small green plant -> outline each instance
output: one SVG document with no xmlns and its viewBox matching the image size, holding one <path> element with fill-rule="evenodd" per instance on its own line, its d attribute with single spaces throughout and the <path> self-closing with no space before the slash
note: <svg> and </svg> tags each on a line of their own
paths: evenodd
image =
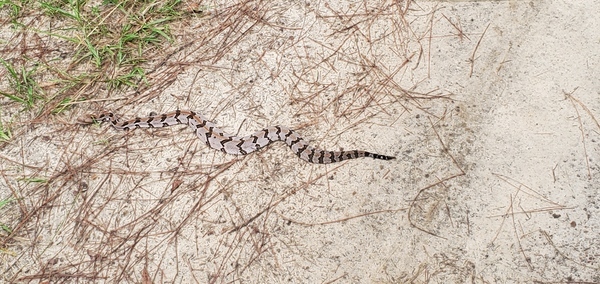
<svg viewBox="0 0 600 284">
<path fill-rule="evenodd" d="M 22 181 L 26 183 L 47 183 L 49 179 L 37 177 L 23 177 L 16 180 L 21 181 Z"/>
<path fill-rule="evenodd" d="M 36 31 L 41 33 L 73 43 L 75 48 L 71 65 L 77 65 L 89 59 L 98 70 L 90 72 L 99 74 L 93 80 L 103 81 L 111 88 L 118 88 L 123 86 L 134 87 L 144 80 L 146 72 L 139 64 L 148 61 L 144 53 L 150 46 L 173 41 L 170 34 L 169 23 L 182 17 L 184 13 L 177 9 L 182 0 L 148 1 L 127 1 L 107 0 L 91 5 L 84 0 L 46 0 L 40 3 L 43 12 L 61 22 L 61 28 L 56 28 L 52 31 Z M 107 71 L 115 68 L 117 72 Z"/>
<path fill-rule="evenodd" d="M 11 89 L 15 91 L 11 93 L 0 92 L 0 94 L 16 102 L 23 104 L 26 110 L 32 108 L 36 101 L 42 98 L 39 94 L 41 93 L 41 89 L 33 77 L 37 70 L 37 65 L 28 70 L 23 66 L 20 68 L 14 66 L 0 58 L 0 62 L 8 72 L 8 78 Z"/>
<path fill-rule="evenodd" d="M 22 9 L 22 5 L 29 1 L 21 1 L 21 5 L 14 1 L 8 0 L 0 0 L 0 9 L 7 7 L 9 10 L 10 8 L 9 16 L 13 22 L 20 14 Z"/>
<path fill-rule="evenodd" d="M 83 21 L 82 12 L 82 5 L 85 5 L 86 0 L 68 0 L 66 1 L 59 1 L 45 2 L 41 2 L 41 6 L 48 14 L 53 15 L 60 15 L 75 20 L 80 23 Z"/>
<path fill-rule="evenodd" d="M 147 71 L 144 63 L 152 60 L 151 56 L 166 42 L 173 42 L 170 24 L 191 14 L 181 10 L 181 0 L 147 0 L 143 1 L 125 0 L 106 0 L 91 2 L 84 0 L 0 0 L 0 9 L 14 23 L 28 16 L 44 17 L 53 23 L 51 29 L 40 29 L 40 26 L 27 26 L 22 29 L 40 34 L 61 46 L 61 55 L 41 63 L 32 62 L 26 58 L 19 61 L 0 59 L 0 68 L 5 68 L 10 88 L 6 90 L 0 90 L 0 95 L 23 105 L 25 110 L 34 109 L 43 109 L 46 104 L 51 104 L 51 111 L 55 114 L 60 113 L 74 103 L 75 93 L 82 89 L 81 85 L 105 84 L 108 89 L 116 89 L 124 87 L 135 87 L 146 82 Z M 5 141 L 11 138 L 10 129 L 0 126 L 0 141 Z M 37 82 L 41 78 L 51 78 L 52 84 Z M 42 100 L 44 106 L 35 106 Z M 57 66 L 56 61 L 62 62 Z"/>
<path fill-rule="evenodd" d="M 1 223 L 0 224 L 0 228 L 3 232 L 4 231 L 9 234 L 13 231 L 12 230 L 8 225 Z M 10 198 L 9 199 L 1 200 L 0 201 L 0 209 L 1 209 L 8 204 L 13 201 L 15 200 Z"/>
<path fill-rule="evenodd" d="M 54 114 L 60 114 L 72 105 L 73 105 L 73 99 L 68 97 L 66 97 L 61 100 L 56 107 L 53 108 L 51 112 Z"/>
<path fill-rule="evenodd" d="M 107 80 L 108 86 L 110 88 L 116 88 L 126 85 L 124 86 L 136 87 L 140 80 L 145 82 L 145 72 L 143 68 L 139 67 L 133 67 L 129 73 L 117 76 L 116 78 Z"/>
<path fill-rule="evenodd" d="M 9 141 L 12 137 L 11 131 L 10 128 L 4 126 L 1 120 L 0 122 L 0 142 L 5 142 Z"/>
</svg>

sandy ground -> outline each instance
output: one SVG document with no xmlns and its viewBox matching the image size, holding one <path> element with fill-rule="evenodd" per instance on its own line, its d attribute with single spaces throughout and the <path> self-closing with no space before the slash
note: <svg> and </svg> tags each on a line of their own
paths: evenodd
<svg viewBox="0 0 600 284">
<path fill-rule="evenodd" d="M 66 282 L 241 283 L 600 283 L 600 42 L 599 1 L 481 1 L 417 2 L 407 6 L 386 3 L 369 6 L 361 2 L 337 4 L 282 1 L 246 7 L 264 20 L 237 26 L 230 37 L 205 38 L 206 19 L 200 19 L 178 38 L 190 44 L 172 58 L 183 61 L 171 86 L 151 97 L 152 89 L 107 95 L 100 88 L 92 98 L 109 100 L 81 104 L 66 115 L 29 127 L 14 141 L 0 148 L 1 171 L 0 198 L 21 198 L 1 209 L 0 222 L 19 228 L 15 236 L 0 235 L 4 240 L 0 281 Z M 103 107 L 129 117 L 179 108 L 201 111 L 229 132 L 244 134 L 272 124 L 291 125 L 318 146 L 327 149 L 362 149 L 398 157 L 392 161 L 363 159 L 328 165 L 311 165 L 298 159 L 281 143 L 246 157 L 228 156 L 205 147 L 185 126 L 151 131 L 118 132 L 107 126 L 77 126 L 75 118 Z M 17 181 L 18 176 L 49 176 L 50 183 L 39 186 Z M 211 24 L 237 19 L 220 19 L 216 3 Z M 208 54 L 216 61 L 201 61 Z"/>
</svg>

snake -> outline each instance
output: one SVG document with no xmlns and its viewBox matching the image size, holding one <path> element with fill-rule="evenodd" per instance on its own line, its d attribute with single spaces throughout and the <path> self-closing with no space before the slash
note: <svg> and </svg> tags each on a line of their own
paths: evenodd
<svg viewBox="0 0 600 284">
<path fill-rule="evenodd" d="M 152 115 L 142 118 L 138 117 L 127 120 L 122 120 L 112 112 L 107 112 L 97 115 L 89 115 L 79 119 L 80 122 L 87 124 L 108 122 L 117 130 L 129 130 L 141 128 L 159 128 L 182 124 L 188 125 L 207 146 L 225 153 L 235 155 L 246 155 L 268 146 L 273 143 L 279 141 L 285 142 L 294 153 L 301 159 L 308 162 L 318 164 L 326 164 L 364 157 L 369 157 L 382 160 L 392 160 L 396 157 L 378 154 L 360 150 L 338 151 L 328 151 L 311 146 L 308 141 L 295 131 L 287 127 L 278 125 L 268 127 L 247 136 L 241 137 L 225 133 L 215 124 L 202 115 L 193 111 L 185 110 L 178 110 L 157 115 Z"/>
</svg>

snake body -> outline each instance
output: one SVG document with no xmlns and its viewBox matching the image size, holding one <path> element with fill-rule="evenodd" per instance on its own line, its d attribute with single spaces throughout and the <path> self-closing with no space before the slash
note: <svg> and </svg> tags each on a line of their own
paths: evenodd
<svg viewBox="0 0 600 284">
<path fill-rule="evenodd" d="M 191 127 L 199 138 L 211 148 L 233 155 L 246 155 L 265 147 L 276 141 L 284 141 L 300 159 L 312 163 L 325 164 L 363 157 L 370 157 L 375 159 L 388 160 L 396 159 L 395 157 L 382 155 L 360 150 L 340 151 L 327 151 L 313 147 L 299 134 L 286 126 L 271 126 L 244 137 L 240 137 L 226 133 L 200 114 L 190 111 L 178 110 L 164 114 L 122 121 L 113 113 L 104 113 L 97 116 L 93 115 L 89 117 L 91 121 L 110 122 L 115 129 L 122 130 L 128 130 L 140 128 L 158 128 L 181 124 L 185 124 Z"/>
</svg>

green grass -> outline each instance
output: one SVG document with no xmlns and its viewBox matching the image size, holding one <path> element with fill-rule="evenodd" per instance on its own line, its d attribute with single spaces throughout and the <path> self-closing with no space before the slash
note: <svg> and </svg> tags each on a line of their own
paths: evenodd
<svg viewBox="0 0 600 284">
<path fill-rule="evenodd" d="M 13 101 L 22 104 L 25 109 L 29 109 L 35 105 L 36 101 L 42 98 L 41 91 L 38 84 L 34 78 L 34 76 L 37 70 L 37 64 L 30 68 L 26 68 L 25 66 L 17 67 L 0 58 L 0 62 L 8 72 L 8 79 L 10 87 L 13 91 L 9 93 L 0 91 L 0 95 L 4 96 Z"/>
<path fill-rule="evenodd" d="M 67 97 L 66 97 L 62 99 L 51 112 L 54 114 L 58 114 L 62 113 L 76 103 L 76 102 L 73 98 Z M 83 101 L 85 100 L 83 97 L 76 101 Z"/>
<path fill-rule="evenodd" d="M 138 67 L 134 67 L 128 71 L 129 73 L 116 76 L 115 78 L 109 79 L 108 78 L 107 83 L 108 87 L 113 88 L 118 88 L 124 86 L 136 87 L 138 81 L 146 82 L 145 71 L 143 68 Z"/>
<path fill-rule="evenodd" d="M 0 230 L 1 230 L 9 234 L 13 231 L 12 230 L 8 225 L 1 223 L 0 224 Z M 8 204 L 13 201 L 15 200 L 13 199 L 7 199 L 3 200 L 0 200 L 0 209 L 1 209 Z"/>
<path fill-rule="evenodd" d="M 9 16 L 11 20 L 12 21 L 20 15 L 22 8 L 22 4 L 27 4 L 25 3 L 29 1 L 22 1 L 19 3 L 15 1 L 7 0 L 0 0 L 0 9 L 8 9 L 9 11 Z"/>
<path fill-rule="evenodd" d="M 41 1 L 40 3 L 43 10 L 50 15 L 55 16 L 61 16 L 75 20 L 81 23 L 84 19 L 82 16 L 82 6 L 84 6 L 87 1 L 77 0 L 68 0 L 66 1 Z"/>
<path fill-rule="evenodd" d="M 14 129 L 9 128 L 7 121 L 18 121 L 17 116 L 24 112 L 33 112 L 37 115 L 60 114 L 76 104 L 95 97 L 82 92 L 91 89 L 118 90 L 128 88 L 135 88 L 148 83 L 147 76 L 152 61 L 165 45 L 174 41 L 170 25 L 189 17 L 194 17 L 198 14 L 182 10 L 182 0 L 105 0 L 92 2 L 84 0 L 0 0 L 0 15 L 4 16 L 0 23 L 12 23 L 1 31 L 11 33 L 2 43 L 6 47 L 0 55 L 0 69 L 5 76 L 1 79 L 4 87 L 0 90 L 0 98 L 7 98 L 9 103 L 2 106 L 6 108 L 20 109 L 12 112 L 14 116 L 4 120 L 5 124 L 0 121 L 0 143 L 13 139 Z M 10 48 L 21 45 L 25 47 Z"/>
<path fill-rule="evenodd" d="M 55 1 L 41 2 L 41 8 L 52 19 L 63 22 L 64 26 L 58 31 L 39 31 L 45 34 L 69 41 L 75 45 L 73 62 L 81 63 L 88 59 L 98 68 L 108 65 L 123 69 L 126 75 L 117 80 L 123 83 L 123 78 L 135 78 L 135 80 L 129 80 L 124 84 L 109 84 L 114 88 L 122 85 L 133 86 L 135 81 L 142 79 L 145 72 L 131 71 L 136 68 L 138 64 L 146 61 L 143 54 L 146 49 L 150 46 L 172 41 L 168 24 L 173 21 L 181 18 L 182 13 L 175 9 L 181 1 L 177 0 L 161 2 L 157 1 L 105 1 L 97 6 L 86 6 L 86 1 L 76 0 Z M 112 81 L 104 78 L 108 82 Z"/>
<path fill-rule="evenodd" d="M 179 20 L 190 14 L 179 10 L 181 0 L 169 0 L 163 1 L 153 0 L 139 1 L 127 0 L 123 1 L 109 0 L 91 3 L 83 0 L 0 0 L 0 10 L 8 15 L 10 23 L 21 29 L 13 29 L 15 35 L 37 33 L 44 42 L 52 42 L 51 46 L 60 46 L 62 57 L 46 60 L 38 64 L 22 58 L 15 60 L 1 60 L 0 62 L 7 71 L 10 90 L 0 90 L 0 94 L 14 102 L 22 105 L 25 110 L 35 109 L 39 111 L 49 107 L 54 114 L 61 113 L 76 100 L 81 100 L 80 96 L 71 95 L 89 85 L 102 85 L 109 90 L 134 87 L 147 83 L 144 63 L 154 58 L 148 58 L 148 51 L 174 41 L 169 24 Z M 29 23 L 32 16 L 42 25 L 24 26 L 21 22 Z M 22 62 L 26 62 L 26 66 L 17 66 L 15 62 Z M 52 86 L 54 89 L 44 89 L 39 85 Z M 47 78 L 42 82 L 36 82 L 40 78 Z M 46 28 L 51 21 L 53 28 Z M 9 58 L 3 54 L 0 54 L 0 58 Z"/>
<path fill-rule="evenodd" d="M 21 181 L 27 183 L 47 183 L 48 181 L 49 180 L 45 178 L 33 177 L 22 177 L 24 178 L 19 178 L 16 180 Z"/>
<path fill-rule="evenodd" d="M 9 127 L 4 126 L 1 120 L 0 121 L 0 142 L 5 142 L 9 141 L 12 137 L 11 131 Z"/>
</svg>

